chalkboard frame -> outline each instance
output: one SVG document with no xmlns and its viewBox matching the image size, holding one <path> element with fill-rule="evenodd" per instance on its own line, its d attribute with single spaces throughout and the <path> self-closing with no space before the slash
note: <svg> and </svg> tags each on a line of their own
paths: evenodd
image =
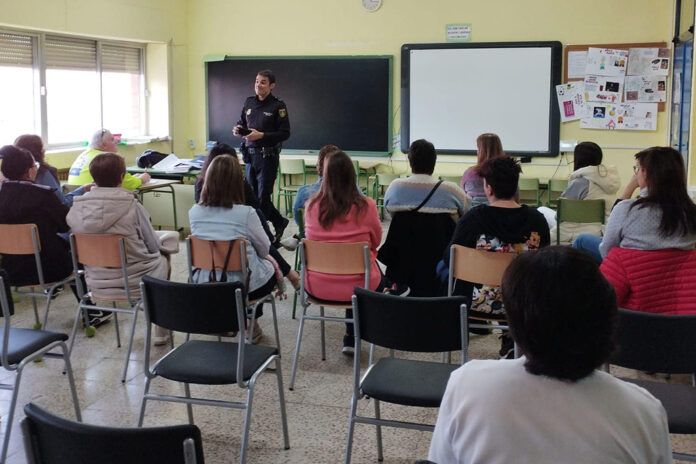
<svg viewBox="0 0 696 464">
<path fill-rule="evenodd" d="M 410 50 L 464 49 L 477 48 L 481 49 L 488 48 L 551 48 L 549 116 L 549 127 L 548 150 L 543 152 L 535 151 L 515 151 L 509 155 L 527 157 L 554 157 L 559 155 L 560 131 L 560 113 L 558 107 L 555 86 L 561 83 L 563 49 L 560 41 L 531 41 L 527 42 L 501 42 L 459 43 L 437 43 L 403 44 L 401 50 L 401 151 L 407 154 L 410 141 Z M 458 149 L 444 149 L 437 152 L 442 154 L 471 155 L 476 155 L 476 150 Z"/>
<path fill-rule="evenodd" d="M 206 135 L 211 141 L 210 126 L 209 84 L 208 63 L 231 60 L 244 61 L 260 61 L 305 60 L 362 60 L 366 59 L 373 60 L 385 60 L 387 67 L 387 97 L 385 118 L 387 130 L 385 136 L 384 150 L 365 151 L 345 149 L 352 156 L 389 157 L 394 149 L 392 140 L 393 134 L 393 79 L 393 55 L 299 55 L 277 56 L 244 56 L 222 55 L 207 55 L 204 59 L 205 81 L 205 113 Z M 283 148 L 282 154 L 308 154 L 317 153 L 320 146 L 304 148 Z M 253 95 L 253 75 L 249 79 L 249 95 Z M 291 127 L 293 123 L 292 115 L 293 111 L 289 104 Z M 241 139 L 233 145 L 237 146 L 241 145 Z M 283 99 L 282 90 L 277 95 Z"/>
</svg>

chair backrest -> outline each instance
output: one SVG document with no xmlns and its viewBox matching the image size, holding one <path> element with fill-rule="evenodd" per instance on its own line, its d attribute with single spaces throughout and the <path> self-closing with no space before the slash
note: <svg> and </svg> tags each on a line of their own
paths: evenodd
<svg viewBox="0 0 696 464">
<path fill-rule="evenodd" d="M 157 463 L 180 464 L 204 464 L 204 458 L 201 435 L 198 427 L 194 425 L 181 425 L 147 428 L 121 428 L 97 426 L 75 422 L 58 417 L 29 402 L 24 408 L 26 416 L 22 423 L 27 460 L 31 463 L 54 464 L 74 463 L 127 464 L 150 464 Z"/>
<path fill-rule="evenodd" d="M 430 298 L 402 297 L 356 288 L 354 298 L 354 316 L 356 320 L 356 335 L 362 340 L 380 346 L 401 351 L 420 352 L 441 352 L 462 350 L 461 307 L 467 300 L 463 297 L 440 297 Z"/>
<path fill-rule="evenodd" d="M 576 200 L 561 198 L 558 200 L 557 219 L 558 225 L 562 222 L 589 223 L 604 223 L 605 215 L 605 202 L 603 199 L 587 200 Z"/>
<path fill-rule="evenodd" d="M 568 183 L 568 179 L 549 179 L 548 184 L 548 191 L 551 192 L 560 193 L 564 191 L 567 187 Z"/>
<path fill-rule="evenodd" d="M 494 252 L 470 248 L 455 244 L 451 246 L 450 253 L 450 273 L 448 285 L 448 294 L 452 295 L 454 280 L 461 280 L 473 283 L 494 286 L 500 286 L 504 272 L 512 261 L 517 257 L 517 253 Z"/>
<path fill-rule="evenodd" d="M 240 298 L 244 285 L 239 282 L 223 282 L 199 284 L 173 282 L 144 276 L 141 285 L 144 307 L 148 320 L 152 323 L 170 330 L 187 333 L 208 334 L 239 331 L 240 325 L 243 329 L 243 312 L 244 304 L 242 300 L 237 301 L 236 291 L 240 289 Z M 237 313 L 242 312 L 241 324 Z"/>
<path fill-rule="evenodd" d="M 286 159 L 280 158 L 279 165 L 280 173 L 290 175 L 305 174 L 305 163 L 303 159 Z"/>
<path fill-rule="evenodd" d="M 229 240 L 204 240 L 192 235 L 187 238 L 187 247 L 189 263 L 189 269 L 194 268 L 210 270 L 214 269 L 221 270 L 224 265 L 225 259 L 229 252 L 230 256 L 227 267 L 227 271 L 246 271 L 247 266 L 246 259 L 246 243 L 243 239 Z"/>
<path fill-rule="evenodd" d="M 304 250 L 301 256 L 304 255 L 303 267 L 309 271 L 331 274 L 343 275 L 358 274 L 364 274 L 370 269 L 369 254 L 369 244 L 365 242 L 344 243 L 326 242 L 304 239 L 301 244 Z"/>
<path fill-rule="evenodd" d="M 393 181 L 399 178 L 399 174 L 378 173 L 376 176 L 376 181 L 378 186 L 384 187 L 388 187 Z"/>
<path fill-rule="evenodd" d="M 696 374 L 696 316 L 667 315 L 619 309 L 617 337 L 617 348 L 611 357 L 610 363 L 627 368 L 651 372 L 657 372 L 675 374 Z"/>
<path fill-rule="evenodd" d="M 534 206 L 539 206 L 540 195 L 539 184 L 539 178 L 519 178 L 518 185 L 520 197 L 520 203 L 528 204 Z"/>
<path fill-rule="evenodd" d="M 305 234 L 304 212 L 305 212 L 304 208 L 300 208 L 297 210 L 297 214 L 295 218 L 296 222 L 298 225 L 298 233 L 300 238 L 304 238 Z"/>
<path fill-rule="evenodd" d="M 73 256 L 77 263 L 89 266 L 108 268 L 120 268 L 123 264 L 127 264 L 127 256 L 125 252 L 125 237 L 113 234 L 93 234 L 73 233 L 71 236 L 71 247 Z"/>
<path fill-rule="evenodd" d="M 439 176 L 439 179 L 445 181 L 451 182 L 457 184 L 455 185 L 460 185 L 461 180 L 461 176 Z"/>
<path fill-rule="evenodd" d="M 0 253 L 11 255 L 31 255 L 41 251 L 38 230 L 36 224 L 0 224 Z"/>
</svg>

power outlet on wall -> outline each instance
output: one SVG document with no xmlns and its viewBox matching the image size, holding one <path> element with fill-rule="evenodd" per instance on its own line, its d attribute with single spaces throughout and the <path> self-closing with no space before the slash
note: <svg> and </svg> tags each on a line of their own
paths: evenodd
<svg viewBox="0 0 696 464">
<path fill-rule="evenodd" d="M 195 140 L 193 139 L 188 139 L 188 146 L 190 150 L 195 150 L 195 145 L 196 147 Z"/>
</svg>

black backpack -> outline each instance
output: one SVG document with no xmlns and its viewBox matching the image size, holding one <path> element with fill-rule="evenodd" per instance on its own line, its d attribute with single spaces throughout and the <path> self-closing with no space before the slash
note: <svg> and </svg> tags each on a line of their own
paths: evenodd
<svg viewBox="0 0 696 464">
<path fill-rule="evenodd" d="M 152 167 L 161 161 L 169 155 L 163 153 L 148 149 L 143 152 L 142 154 L 137 157 L 136 162 L 137 166 L 143 169 Z"/>
</svg>

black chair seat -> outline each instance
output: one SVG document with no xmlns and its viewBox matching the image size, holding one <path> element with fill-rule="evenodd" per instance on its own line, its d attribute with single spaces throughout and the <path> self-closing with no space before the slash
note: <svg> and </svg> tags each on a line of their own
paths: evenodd
<svg viewBox="0 0 696 464">
<path fill-rule="evenodd" d="M 666 411 L 668 420 L 668 428 L 670 433 L 681 434 L 692 434 L 696 433 L 696 387 L 689 385 L 668 383 L 645 380 L 627 379 L 621 379 L 646 389 L 661 402 Z"/>
<path fill-rule="evenodd" d="M 171 380 L 189 383 L 215 385 L 232 384 L 237 383 L 236 366 L 238 347 L 238 343 L 224 343 L 216 341 L 194 340 L 185 343 L 177 348 L 154 367 L 154 374 Z M 244 351 L 244 376 L 243 381 L 249 380 L 256 370 L 272 356 L 278 353 L 277 348 L 265 346 L 246 344 Z"/>
<path fill-rule="evenodd" d="M 326 300 L 315 297 L 308 293 L 307 296 L 309 302 L 315 305 L 320 306 L 329 306 L 351 308 L 352 306 L 352 301 L 346 301 Z"/>
<path fill-rule="evenodd" d="M 10 328 L 10 338 L 8 346 L 8 362 L 11 364 L 17 364 L 35 352 L 52 343 L 58 341 L 65 341 L 69 338 L 67 334 L 51 332 L 49 331 L 15 328 Z M 2 332 L 0 332 L 0 347 L 5 340 Z"/>
<path fill-rule="evenodd" d="M 439 407 L 450 375 L 460 365 L 441 363 L 409 360 L 394 358 L 382 358 L 371 369 L 361 385 L 361 393 L 378 400 L 396 404 L 421 407 Z"/>
</svg>

